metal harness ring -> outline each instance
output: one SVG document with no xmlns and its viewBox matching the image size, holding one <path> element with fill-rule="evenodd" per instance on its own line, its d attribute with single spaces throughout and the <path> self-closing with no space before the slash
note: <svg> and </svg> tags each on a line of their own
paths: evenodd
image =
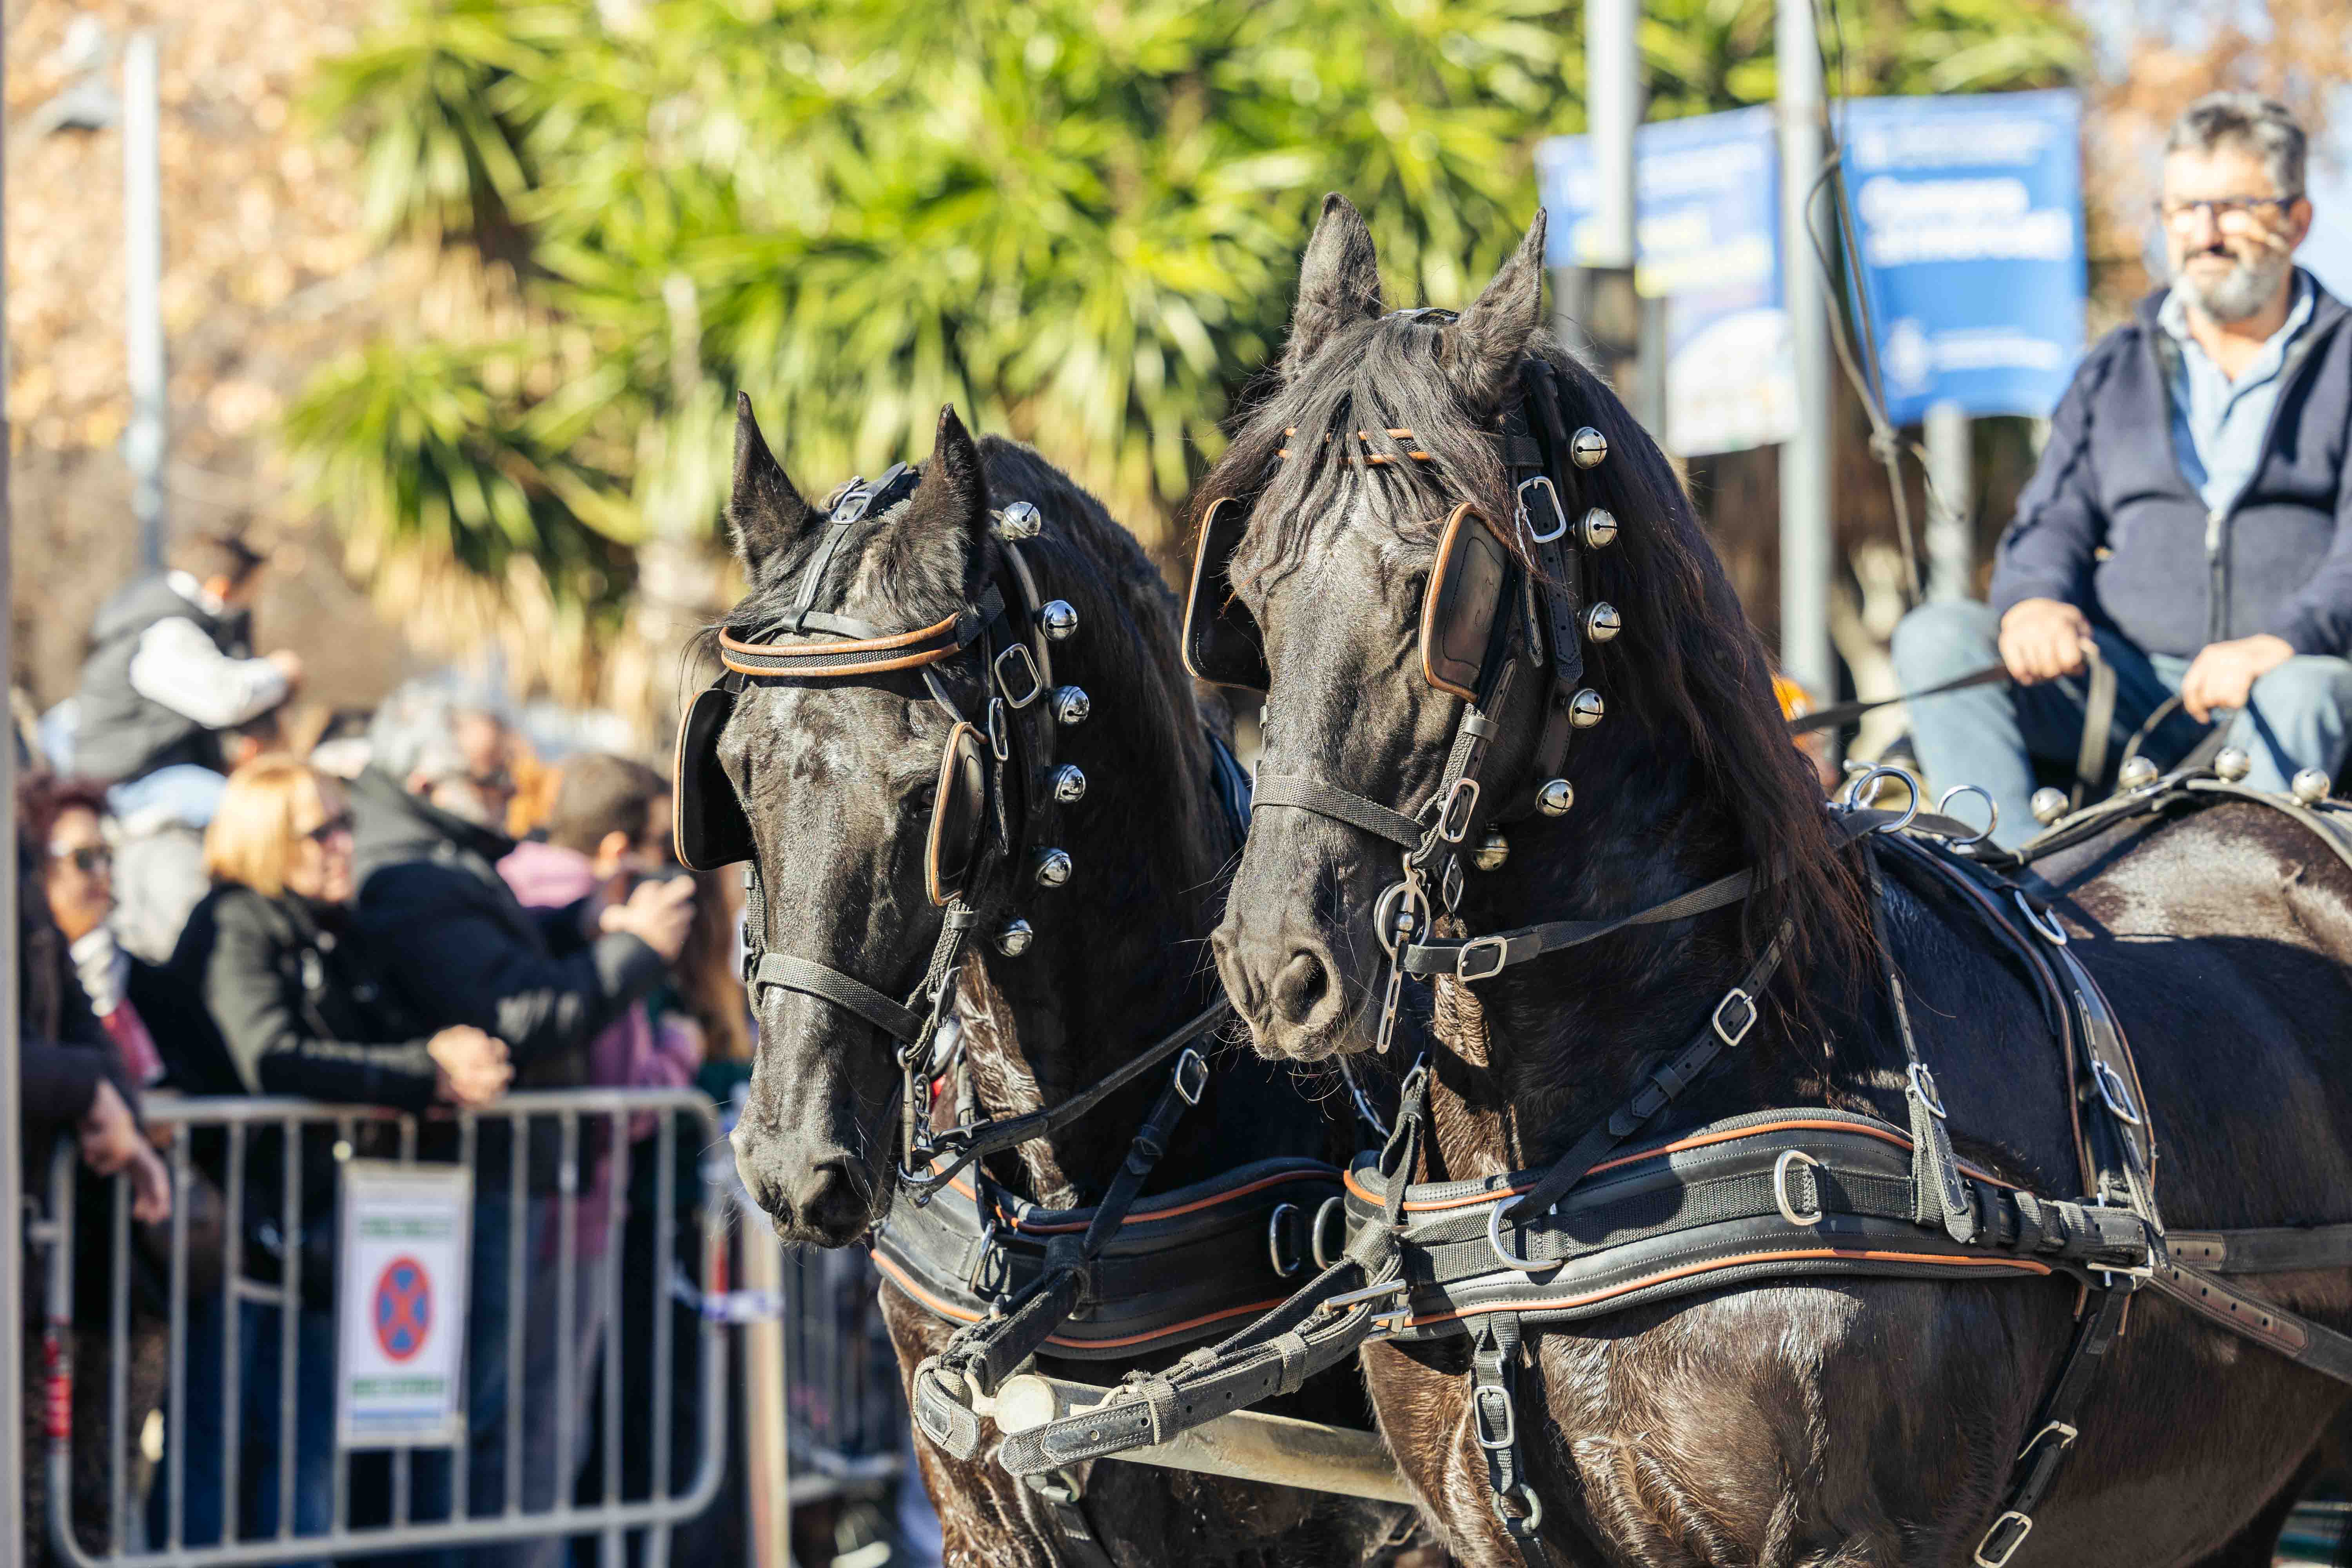
<svg viewBox="0 0 2352 1568">
<path fill-rule="evenodd" d="M 1817 1188 L 1813 1211 L 1802 1215 L 1796 1209 L 1790 1194 L 1789 1176 L 1795 1166 L 1801 1164 L 1816 1169 L 1824 1168 L 1824 1162 L 1801 1150 L 1793 1148 L 1782 1152 L 1775 1162 L 1772 1179 L 1775 1201 L 1781 1216 L 1792 1226 L 1801 1227 L 1817 1226 L 1826 1214 Z"/>
<path fill-rule="evenodd" d="M 1972 794 L 1983 798 L 1988 805 L 1989 820 L 1986 828 L 1969 837 L 1947 839 L 1948 847 L 1956 849 L 1968 847 L 1989 839 L 1998 826 L 1999 819 L 1998 805 L 1990 792 L 1983 786 L 1971 784 L 1962 784 L 1946 791 L 1938 800 L 1937 809 L 1939 816 L 1949 816 L 1948 805 L 1957 796 Z"/>
<path fill-rule="evenodd" d="M 1879 832 L 1899 832 L 1908 827 L 1920 814 L 1923 798 L 1923 787 L 1916 777 L 1905 769 L 1888 764 L 1877 764 L 1864 770 L 1848 782 L 1841 796 L 1841 804 L 1849 811 L 1862 808 L 1862 790 L 1882 777 L 1899 778 L 1909 789 L 1909 805 L 1900 820 L 1873 829 Z"/>
<path fill-rule="evenodd" d="M 1560 1260 L 1531 1260 L 1512 1255 L 1503 1245 L 1500 1230 L 1504 1210 L 1508 1205 L 1505 1202 L 1511 1194 L 1507 1192 L 1496 1194 L 1496 1201 L 1491 1205 L 1486 1231 L 1486 1239 L 1496 1258 L 1507 1267 L 1526 1273 L 1548 1271 L 1559 1268 Z"/>
</svg>

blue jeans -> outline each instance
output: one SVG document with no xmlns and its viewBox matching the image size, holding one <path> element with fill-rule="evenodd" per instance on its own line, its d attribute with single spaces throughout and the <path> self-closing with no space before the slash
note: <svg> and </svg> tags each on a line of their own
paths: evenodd
<svg viewBox="0 0 2352 1568">
<path fill-rule="evenodd" d="M 248 1541 L 275 1537 L 279 1523 L 282 1313 L 274 1304 L 236 1302 L 238 1367 L 237 1510 L 226 1539 Z M 226 1521 L 222 1304 L 217 1295 L 193 1301 L 188 1313 L 182 1434 L 184 1504 L 182 1538 L 190 1547 L 222 1543 Z M 296 1315 L 296 1411 L 293 1468 L 294 1535 L 325 1534 L 331 1529 L 336 1447 L 334 1423 L 335 1320 L 331 1310 L 301 1308 Z M 149 1539 L 159 1547 L 166 1541 L 170 1464 L 167 1458 L 150 1504 Z"/>
<path fill-rule="evenodd" d="M 1921 700 L 1908 705 L 1918 762 L 1937 792 L 1969 783 L 1989 790 L 2000 813 L 1993 842 L 2013 848 L 2040 831 L 2031 811 L 2034 760 L 2071 765 L 2078 752 L 2088 683 L 2079 675 L 2037 685 L 1993 684 Z M 2352 660 L 2297 655 L 2262 677 L 2253 685 L 2248 705 L 2230 721 L 2229 742 L 2246 750 L 2253 763 L 2246 784 L 2284 793 L 2299 769 L 2316 766 L 2334 777 L 2347 752 L 2347 715 L 2352 715 Z M 1907 615 L 1895 631 L 1892 651 L 1896 678 L 1906 691 L 1934 686 L 1998 662 L 1999 616 L 1985 604 L 1959 601 L 1925 605 Z M 2110 759 L 2158 706 L 2178 691 L 2191 659 L 2144 652 L 2110 631 L 2095 633 L 2102 656 L 2116 673 L 2117 689 Z M 2209 730 L 2178 713 L 2142 748 L 2159 764 L 2179 759 Z M 1978 808 L 1956 802 L 1958 814 L 1974 823 Z"/>
</svg>

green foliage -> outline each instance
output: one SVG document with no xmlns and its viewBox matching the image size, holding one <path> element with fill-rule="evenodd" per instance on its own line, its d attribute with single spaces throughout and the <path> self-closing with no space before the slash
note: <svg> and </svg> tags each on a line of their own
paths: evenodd
<svg viewBox="0 0 2352 1568">
<path fill-rule="evenodd" d="M 1026 437 L 1095 487 L 1147 539 L 1221 442 L 1219 421 L 1282 339 L 1297 252 L 1325 190 L 1346 191 L 1370 217 L 1394 301 L 1458 303 L 1507 252 L 1533 214 L 1533 143 L 1581 127 L 1581 11 L 1540 0 L 897 0 L 407 1 L 400 17 L 329 70 L 320 105 L 363 141 L 371 213 L 385 232 L 472 246 L 508 264 L 551 342 L 481 351 L 389 345 L 323 374 L 289 428 L 362 527 L 429 541 L 485 569 L 524 549 L 587 593 L 627 510 L 708 531 L 724 444 L 710 384 L 750 389 L 790 469 L 812 489 L 924 450 L 939 404 L 955 401 L 976 426 Z M 2083 36 L 2060 0 L 1871 0 L 1847 24 L 1853 89 L 1916 91 L 2051 85 L 2078 68 Z M 1651 0 L 1642 37 L 1661 117 L 1769 99 L 1770 0 Z M 536 402 L 488 393 L 481 367 L 497 359 L 566 365 L 562 393 Z M 688 358 L 709 382 L 673 372 L 678 278 L 692 283 Z"/>
</svg>

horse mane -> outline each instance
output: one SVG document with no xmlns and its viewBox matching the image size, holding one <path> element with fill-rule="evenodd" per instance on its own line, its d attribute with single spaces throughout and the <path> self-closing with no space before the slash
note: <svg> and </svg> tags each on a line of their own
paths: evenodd
<svg viewBox="0 0 2352 1568">
<path fill-rule="evenodd" d="M 1609 457 L 1595 468 L 1554 474 L 1570 516 L 1600 505 L 1621 521 L 1616 543 L 1584 556 L 1590 592 L 1627 610 L 1622 636 L 1585 655 L 1610 705 L 1609 724 L 1637 724 L 1653 743 L 1688 756 L 1698 798 L 1717 808 L 1765 882 L 1744 906 L 1751 952 L 1786 923 L 1791 974 L 1857 974 L 1868 945 L 1868 916 L 1856 868 L 1835 851 L 1813 768 L 1790 741 L 1771 685 L 1770 661 L 1667 458 L 1604 382 L 1539 331 L 1525 349 L 1558 372 L 1568 425 L 1591 424 L 1608 438 Z M 1252 552 L 1276 580 L 1299 565 L 1319 522 L 1360 497 L 1406 541 L 1432 546 L 1449 506 L 1469 499 L 1493 519 L 1510 519 L 1515 508 L 1496 436 L 1499 420 L 1467 405 L 1448 366 L 1448 321 L 1410 310 L 1343 327 L 1303 370 L 1242 413 L 1227 451 L 1195 493 L 1192 523 L 1222 495 L 1253 498 L 1252 529 L 1272 530 Z M 1528 564 L 1514 531 L 1504 529 L 1509 547 Z M 1388 428 L 1410 429 L 1411 440 L 1388 437 Z"/>
</svg>

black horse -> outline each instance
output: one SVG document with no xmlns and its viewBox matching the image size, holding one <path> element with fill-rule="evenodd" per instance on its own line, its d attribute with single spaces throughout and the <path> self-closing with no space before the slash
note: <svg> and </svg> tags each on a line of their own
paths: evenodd
<svg viewBox="0 0 2352 1568">
<path fill-rule="evenodd" d="M 1763 1108 L 1821 1106 L 1904 1121 L 1904 1064 L 1869 924 L 1859 848 L 1839 848 L 1807 765 L 1781 730 L 1762 649 L 1666 462 L 1611 394 L 1539 330 L 1543 223 L 1464 312 L 1385 312 L 1370 235 L 1351 206 L 1332 196 L 1305 256 L 1293 329 L 1272 390 L 1200 491 L 1252 508 L 1231 572 L 1237 598 L 1262 628 L 1272 686 L 1261 774 L 1313 775 L 1411 814 L 1433 794 L 1462 705 L 1423 679 L 1418 634 L 1440 519 L 1465 500 L 1499 521 L 1515 515 L 1496 426 L 1531 355 L 1552 365 L 1580 422 L 1606 437 L 1606 460 L 1553 473 L 1570 515 L 1606 507 L 1622 531 L 1585 561 L 1587 589 L 1622 609 L 1623 634 L 1584 655 L 1606 716 L 1569 749 L 1572 807 L 1509 823 L 1505 859 L 1470 876 L 1457 910 L 1463 934 L 1634 911 L 1751 866 L 1760 887 L 1738 906 L 1630 930 L 1467 984 L 1438 980 L 1428 1180 L 1543 1168 L 1696 1030 L 1777 931 L 1790 951 L 1747 1045 L 1677 1102 L 1677 1127 Z M 1993 1518 L 2070 1336 L 2077 1291 L 2067 1282 L 1843 1280 L 1754 1284 L 1638 1308 L 1528 1341 L 1518 1431 L 1555 1562 L 1667 1563 L 1967 1563 Z M 2160 1131 L 2165 1219 L 2181 1226 L 2314 1224 L 2351 1214 L 2352 874 L 2297 826 L 2263 806 L 2235 803 L 2075 856 L 2062 905 L 2078 952 L 2121 1010 Z M 2141 1291 L 2098 1379 L 2069 1469 L 2017 1563 L 2262 1563 L 2346 1390 Z M 1964 1158 L 2044 1194 L 2079 1193 L 2063 1061 L 2022 970 L 1937 877 L 1891 856 L 1890 944 Z M 1312 810 L 1260 808 L 1213 951 L 1261 1051 L 1303 1060 L 1370 1047 L 1384 958 L 1372 935 L 1375 900 L 1400 875 L 1393 845 Z M 1363 1359 L 1382 1430 L 1458 1559 L 1503 1568 L 1521 1556 L 1496 1517 L 1470 1413 L 1464 1340 L 1367 1346 Z M 2352 1280 L 2334 1272 L 2268 1276 L 2262 1291 L 2334 1327 L 2352 1320 Z M 1499 710 L 1491 778 L 1528 777 L 1542 683 L 1526 682 Z M 1399 430 L 1427 460 L 1363 461 Z"/>
<path fill-rule="evenodd" d="M 1066 887 L 1038 888 L 1025 865 L 974 872 L 981 952 L 965 957 L 958 1007 L 978 1111 L 1001 1117 L 1057 1105 L 1202 1010 L 1215 992 L 1202 950 L 1238 845 L 1213 786 L 1206 718 L 1178 658 L 1171 596 L 1141 551 L 1093 499 L 1027 447 L 992 437 L 976 445 L 950 409 L 918 484 L 856 521 L 818 570 L 814 612 L 886 628 L 934 626 L 1001 579 L 990 501 L 1034 505 L 1043 529 L 1021 547 L 1043 595 L 1076 609 L 1076 635 L 1053 647 L 1055 678 L 1090 698 L 1091 715 L 1062 706 L 1059 753 L 1084 771 L 1084 800 L 1061 813 L 1061 843 L 1075 869 Z M 717 755 L 749 819 L 764 916 L 752 945 L 826 964 L 881 992 L 903 995 L 920 981 L 944 917 L 925 883 L 946 717 L 917 668 L 845 679 L 751 680 L 716 740 Z M 760 1047 L 735 1152 L 746 1184 L 787 1240 L 837 1247 L 857 1241 L 891 1213 L 900 1147 L 899 1075 L 890 1042 L 858 1013 L 807 990 L 759 985 Z M 1102 1465 L 1086 1483 L 1085 1510 L 1110 1559 L 1122 1563 L 1293 1562 L 1354 1565 L 1390 1557 L 1412 1531 L 1410 1510 L 1132 1465 Z M 1277 1152 L 1328 1157 L 1330 1124 L 1277 1070 L 1230 1051 L 1155 1169 L 1150 1191 L 1165 1191 Z M 730 519 L 750 589 L 721 629 L 753 644 L 790 619 L 828 515 L 803 500 L 772 456 L 741 402 Z M 1036 1500 L 982 1455 L 964 1462 L 923 1441 L 918 1454 L 955 1564 L 1087 1563 Z M 1066 1210 L 1105 1192 L 1164 1075 L 1150 1074 L 1112 1096 L 1081 1120 L 998 1161 L 993 1179 L 1012 1197 Z M 883 1291 L 885 1317 L 908 1377 L 955 1329 L 891 1281 Z M 1364 1424 L 1361 1386 L 1346 1372 L 1303 1389 L 1295 1415 Z M 1016 918 L 1033 933 L 1017 957 L 992 942 Z M 1101 1380 L 1104 1363 L 1048 1363 L 1061 1376 Z"/>
</svg>

